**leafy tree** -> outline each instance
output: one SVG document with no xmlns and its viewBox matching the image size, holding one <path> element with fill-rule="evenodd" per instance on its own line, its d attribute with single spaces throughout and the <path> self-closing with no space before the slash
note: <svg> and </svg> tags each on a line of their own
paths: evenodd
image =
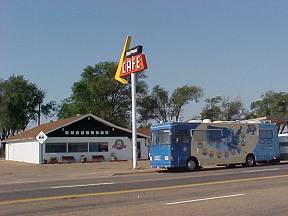
<svg viewBox="0 0 288 216">
<path fill-rule="evenodd" d="M 151 94 L 143 98 L 140 102 L 140 108 L 138 111 L 141 117 L 141 121 L 150 121 L 150 120 L 158 122 L 171 120 L 175 119 L 177 121 L 179 120 L 183 106 L 194 100 L 194 101 L 198 102 L 199 98 L 203 96 L 203 90 L 199 87 L 186 85 L 182 87 L 175 89 L 170 97 L 169 96 L 168 92 L 164 89 L 157 85 L 152 90 Z"/>
<path fill-rule="evenodd" d="M 88 66 L 84 69 L 80 80 L 72 85 L 72 95 L 68 98 L 62 101 L 59 110 L 58 117 L 63 118 L 70 117 L 77 114 L 82 114 L 91 113 L 117 125 L 124 126 L 128 126 L 130 122 L 131 104 L 131 93 L 129 85 L 124 85 L 114 80 L 114 77 L 117 66 L 117 64 L 113 62 L 100 62 L 94 66 Z M 145 81 L 137 76 L 137 97 L 141 99 L 146 94 L 147 88 Z"/>
<path fill-rule="evenodd" d="M 202 119 L 211 119 L 209 120 L 213 121 L 221 119 L 222 114 L 221 109 L 221 105 L 222 97 L 218 96 L 217 96 L 210 99 L 209 98 L 205 99 L 205 102 L 206 104 L 202 110 L 202 112 L 200 114 Z"/>
<path fill-rule="evenodd" d="M 284 92 L 280 92 L 268 91 L 263 95 L 261 97 L 262 99 L 251 103 L 250 107 L 252 111 L 256 116 L 257 117 L 262 117 L 264 116 L 276 118 L 287 118 L 288 116 L 288 93 Z"/>
<path fill-rule="evenodd" d="M 217 96 L 212 98 L 208 99 L 205 100 L 206 104 L 204 108 L 202 109 L 201 116 L 203 119 L 208 118 L 212 120 L 212 121 L 219 120 L 225 120 L 229 121 L 234 120 L 240 120 L 244 118 L 246 112 L 244 108 L 243 109 L 243 104 L 239 98 L 232 100 L 228 97 L 225 97 Z"/>
<path fill-rule="evenodd" d="M 222 105 L 221 103 L 222 109 L 222 118 L 225 120 L 229 121 L 234 120 L 238 120 L 242 119 L 242 115 L 244 111 L 243 106 L 243 104 L 239 98 L 232 100 L 228 97 L 224 97 L 223 99 L 222 97 Z"/>
<path fill-rule="evenodd" d="M 0 81 L 0 124 L 2 131 L 2 139 L 6 138 L 10 135 L 13 135 L 17 132 L 22 130 L 24 131 L 28 124 L 32 120 L 36 120 L 38 116 L 38 108 L 40 103 L 41 105 L 45 96 L 45 92 L 38 88 L 36 84 L 30 82 L 20 75 L 16 76 L 12 75 L 8 80 L 4 80 Z M 55 102 L 51 102 L 42 106 L 42 112 L 45 116 L 50 115 L 53 111 L 55 106 Z"/>
<path fill-rule="evenodd" d="M 175 120 L 178 121 L 182 110 L 183 106 L 189 103 L 194 100 L 197 103 L 199 100 L 199 98 L 203 97 L 203 91 L 200 87 L 194 86 L 190 86 L 186 85 L 182 87 L 180 87 L 175 89 L 170 99 L 171 107 L 172 108 L 171 113 L 171 120 L 174 116 L 175 118 Z"/>
<path fill-rule="evenodd" d="M 143 121 L 148 121 L 151 119 L 155 120 L 155 121 L 159 122 L 164 121 L 162 122 L 168 121 L 168 109 L 169 99 L 168 92 L 164 89 L 158 85 L 156 85 L 152 90 L 151 94 L 146 96 L 141 99 L 143 100 L 139 100 L 139 105 L 138 112 L 140 113 L 142 122 Z"/>
</svg>

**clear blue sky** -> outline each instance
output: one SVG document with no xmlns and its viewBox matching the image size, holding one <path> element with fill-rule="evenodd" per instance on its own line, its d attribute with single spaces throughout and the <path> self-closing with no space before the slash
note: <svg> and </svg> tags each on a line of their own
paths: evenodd
<svg viewBox="0 0 288 216">
<path fill-rule="evenodd" d="M 29 80 L 36 83 L 43 89 L 47 91 L 47 101 L 52 100 L 59 102 L 63 99 L 70 96 L 72 84 L 80 79 L 80 74 L 85 67 L 106 60 L 118 61 L 125 38 L 128 34 L 132 36 L 132 45 L 143 44 L 149 68 L 146 72 L 148 76 L 147 82 L 150 88 L 158 84 L 171 92 L 175 88 L 186 84 L 199 86 L 203 88 L 205 93 L 205 98 L 219 95 L 233 98 L 240 97 L 248 109 L 251 101 L 260 99 L 261 95 L 268 90 L 281 91 L 287 91 L 288 45 L 288 1 L 274 0 L 269 1 L 261 0 L 238 1 L 230 0 L 190 0 L 168 1 L 153 0 L 137 1 L 131 0 L 127 1 L 70 0 L 30 1 L 0 0 L 0 79 L 7 79 L 13 74 L 22 74 Z M 184 108 L 184 120 L 199 113 L 204 99 L 198 104 L 192 103 Z"/>
</svg>

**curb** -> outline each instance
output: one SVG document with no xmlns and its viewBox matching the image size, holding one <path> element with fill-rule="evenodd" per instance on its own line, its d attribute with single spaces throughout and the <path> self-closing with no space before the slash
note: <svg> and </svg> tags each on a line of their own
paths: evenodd
<svg viewBox="0 0 288 216">
<path fill-rule="evenodd" d="M 123 172 L 113 173 L 112 176 L 116 176 L 127 175 L 143 174 L 152 173 L 159 171 L 160 170 L 138 170 L 137 172 L 137 168 L 136 170 L 126 171 L 128 172 Z"/>
</svg>

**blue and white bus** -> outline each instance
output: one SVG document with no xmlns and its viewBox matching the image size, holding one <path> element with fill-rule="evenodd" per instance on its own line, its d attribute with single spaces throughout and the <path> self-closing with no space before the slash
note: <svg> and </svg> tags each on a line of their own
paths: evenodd
<svg viewBox="0 0 288 216">
<path fill-rule="evenodd" d="M 233 166 L 240 164 L 247 166 L 254 166 L 258 162 L 279 161 L 280 155 L 276 124 L 266 123 L 239 123 L 235 122 L 221 123 L 199 123 L 176 122 L 172 123 L 166 123 L 155 125 L 151 127 L 152 135 L 152 140 L 149 155 L 151 168 L 186 168 L 192 171 L 200 167 L 204 167 L 208 165 L 218 165 Z"/>
</svg>

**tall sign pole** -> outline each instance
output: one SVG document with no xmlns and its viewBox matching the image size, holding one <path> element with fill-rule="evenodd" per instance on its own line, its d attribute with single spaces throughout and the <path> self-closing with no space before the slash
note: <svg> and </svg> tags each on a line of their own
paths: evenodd
<svg viewBox="0 0 288 216">
<path fill-rule="evenodd" d="M 136 117 L 136 73 L 131 73 L 131 84 L 132 102 L 132 142 L 133 160 L 133 169 L 136 169 L 137 165 L 137 134 Z"/>
<path fill-rule="evenodd" d="M 136 73 L 144 70 L 147 69 L 147 65 L 145 56 L 142 52 L 142 46 L 139 45 L 133 48 L 129 49 L 130 44 L 131 40 L 131 36 L 127 36 L 118 65 L 115 75 L 115 79 L 123 84 L 127 84 L 128 82 L 123 77 L 129 76 L 131 73 L 131 83 L 132 105 L 132 151 L 133 165 L 133 169 L 137 169 L 137 137 L 136 114 Z"/>
</svg>

